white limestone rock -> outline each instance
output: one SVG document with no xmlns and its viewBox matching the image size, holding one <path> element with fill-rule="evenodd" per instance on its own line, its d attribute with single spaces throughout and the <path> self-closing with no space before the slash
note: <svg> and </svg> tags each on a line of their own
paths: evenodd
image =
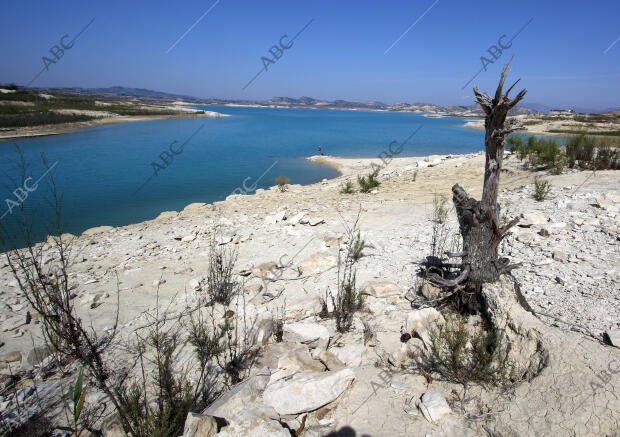
<svg viewBox="0 0 620 437">
<path fill-rule="evenodd" d="M 306 344 L 309 348 L 318 350 L 318 352 L 326 349 L 329 342 L 330 335 L 328 329 L 322 325 L 317 323 L 297 322 L 292 323 L 286 323 L 283 327 L 283 341 L 286 342 L 299 343 Z"/>
<path fill-rule="evenodd" d="M 442 417 L 452 412 L 443 395 L 437 391 L 429 390 L 422 395 L 421 400 L 417 402 L 418 406 L 427 420 L 432 423 L 437 423 Z"/>
<path fill-rule="evenodd" d="M 305 275 L 316 272 L 325 270 L 329 268 L 337 265 L 338 260 L 337 256 L 328 253 L 318 252 L 305 259 L 300 266 L 301 271 Z"/>
<path fill-rule="evenodd" d="M 535 225 L 543 225 L 547 223 L 547 219 L 543 213 L 539 211 L 530 211 L 523 214 L 522 219 L 518 223 L 519 226 L 524 227 L 529 227 Z"/>
<path fill-rule="evenodd" d="M 392 282 L 386 281 L 370 281 L 365 283 L 361 290 L 363 294 L 364 293 L 374 297 L 380 298 L 384 298 L 390 296 L 400 296 L 402 292 L 401 288 L 396 284 Z"/>
<path fill-rule="evenodd" d="M 350 344 L 342 347 L 338 347 L 332 348 L 329 351 L 341 361 L 347 367 L 358 367 L 361 365 L 366 352 L 366 347 L 362 344 Z"/>
<path fill-rule="evenodd" d="M 201 413 L 207 415 L 231 419 L 244 408 L 245 405 L 257 399 L 268 384 L 270 377 L 270 371 L 266 368 L 260 370 L 252 376 L 238 384 L 232 387 L 232 389 L 225 393 Z"/>
<path fill-rule="evenodd" d="M 213 437 L 217 432 L 217 422 L 212 416 L 197 414 L 198 413 L 189 412 L 186 419 L 184 428 L 183 437 Z"/>
<path fill-rule="evenodd" d="M 265 404 L 273 407 L 280 415 L 297 414 L 315 410 L 337 399 L 349 386 L 355 378 L 354 372 L 349 368 L 336 371 L 320 372 L 310 372 L 298 373 L 290 377 L 279 380 L 268 386 L 263 393 L 263 400 Z"/>
</svg>

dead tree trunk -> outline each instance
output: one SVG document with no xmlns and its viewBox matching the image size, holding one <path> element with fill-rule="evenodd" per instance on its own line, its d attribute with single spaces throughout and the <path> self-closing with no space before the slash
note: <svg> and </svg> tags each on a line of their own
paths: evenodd
<svg viewBox="0 0 620 437">
<path fill-rule="evenodd" d="M 506 120 L 507 112 L 524 97 L 526 90 L 522 90 L 511 100 L 508 95 L 519 79 L 503 94 L 503 87 L 510 62 L 504 67 L 494 98 L 474 87 L 475 98 L 486 114 L 485 121 L 485 142 L 486 156 L 484 182 L 481 201 L 471 198 L 462 187 L 456 184 L 452 187 L 453 198 L 463 243 L 462 253 L 448 255 L 462 257 L 461 271 L 456 279 L 448 280 L 436 277 L 432 280 L 440 285 L 452 287 L 459 286 L 471 291 L 479 291 L 482 284 L 486 282 L 494 282 L 499 279 L 500 274 L 510 271 L 515 265 L 509 265 L 507 259 L 498 259 L 498 247 L 509 228 L 515 225 L 519 218 L 514 219 L 504 226 L 499 226 L 499 206 L 497 202 L 500 172 L 502 165 L 505 136 L 516 128 Z"/>
</svg>

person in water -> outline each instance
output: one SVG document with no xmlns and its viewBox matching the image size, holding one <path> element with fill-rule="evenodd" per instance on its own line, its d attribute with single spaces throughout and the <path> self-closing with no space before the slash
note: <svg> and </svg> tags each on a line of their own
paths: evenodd
<svg viewBox="0 0 620 437">
<path fill-rule="evenodd" d="M 318 148 L 319 155 L 323 156 L 321 155 L 323 155 L 322 151 L 322 147 L 320 145 Z"/>
</svg>

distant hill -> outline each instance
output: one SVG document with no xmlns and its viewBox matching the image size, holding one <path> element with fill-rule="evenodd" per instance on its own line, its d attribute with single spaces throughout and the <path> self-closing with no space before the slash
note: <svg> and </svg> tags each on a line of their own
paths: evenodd
<svg viewBox="0 0 620 437">
<path fill-rule="evenodd" d="M 167 98 L 192 98 L 191 96 L 177 95 L 163 92 L 140 88 L 128 88 L 117 86 L 113 87 L 103 88 L 90 88 L 86 91 L 91 92 L 104 94 L 121 95 L 137 97 L 144 97 Z"/>
<path fill-rule="evenodd" d="M 189 96 L 172 94 L 163 92 L 140 88 L 130 88 L 118 86 L 102 88 L 81 88 L 77 87 L 67 88 L 35 88 L 38 90 L 51 93 L 52 94 L 61 94 L 82 95 L 114 97 L 114 98 L 125 97 L 139 97 L 161 99 L 179 99 L 179 98 L 195 100 L 196 98 Z"/>
<path fill-rule="evenodd" d="M 304 108 L 343 109 L 401 111 L 475 117 L 483 115 L 482 111 L 477 105 L 465 106 L 458 106 L 454 105 L 442 106 L 424 102 L 386 104 L 378 101 L 356 102 L 341 100 L 328 101 L 315 99 L 307 96 L 303 96 L 299 98 L 283 97 L 274 97 L 265 101 L 246 101 L 236 100 L 206 99 L 183 95 L 162 92 L 141 88 L 130 88 L 118 86 L 103 88 L 35 88 L 42 92 L 52 94 L 64 94 L 98 96 L 104 98 L 159 100 L 175 100 L 180 99 L 199 104 L 252 104 L 256 105 Z M 534 114 L 542 111 L 532 107 L 519 106 L 512 109 L 510 114 L 514 115 L 521 114 Z"/>
<path fill-rule="evenodd" d="M 423 102 L 410 104 L 401 102 L 393 104 L 386 104 L 381 102 L 371 101 L 363 103 L 342 100 L 328 101 L 317 100 L 309 97 L 301 97 L 298 99 L 287 97 L 276 97 L 262 102 L 253 102 L 257 104 L 272 106 L 299 107 L 308 107 L 334 109 L 359 109 L 372 110 L 401 111 L 427 113 L 464 116 L 482 116 L 483 112 L 478 105 L 464 106 L 454 106 L 456 105 L 442 106 Z M 510 115 L 527 114 L 535 114 L 540 112 L 534 109 L 522 106 L 517 106 L 511 110 Z"/>
</svg>

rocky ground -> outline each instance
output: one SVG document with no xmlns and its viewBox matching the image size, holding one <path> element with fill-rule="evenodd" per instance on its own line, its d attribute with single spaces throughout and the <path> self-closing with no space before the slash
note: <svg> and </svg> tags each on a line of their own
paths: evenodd
<svg viewBox="0 0 620 437">
<path fill-rule="evenodd" d="M 499 435 L 612 435 L 618 431 L 620 351 L 601 342 L 603 332 L 617 341 L 620 316 L 619 283 L 620 277 L 620 173 L 612 171 L 578 172 L 546 176 L 553 186 L 548 199 L 539 203 L 532 198 L 534 177 L 543 173 L 524 169 L 516 157 L 507 156 L 501 179 L 502 217 L 523 216 L 501 248 L 502 253 L 523 265 L 513 273 L 536 316 L 509 305 L 506 282 L 491 295 L 505 297 L 497 303 L 497 318 L 504 321 L 508 331 L 528 341 L 515 340 L 515 363 L 539 369 L 509 393 L 475 387 L 464 393 L 462 386 L 427 378 L 412 367 L 413 356 L 427 354 L 428 340 L 421 329 L 443 318 L 434 308 L 412 309 L 420 263 L 430 252 L 434 196 L 450 196 L 450 187 L 458 181 L 472 196 L 480 197 L 484 165 L 484 154 L 395 159 L 386 163 L 368 159 L 310 158 L 320 164 L 338 167 L 343 176 L 309 186 L 290 185 L 287 192 L 259 190 L 254 196 L 234 195 L 216 204 L 192 204 L 180 212 L 165 212 L 152 221 L 118 228 L 102 227 L 89 230 L 73 241 L 74 263 L 69 271 L 77 286 L 74 302 L 83 319 L 101 333 L 113 325 L 119 298 L 121 335 L 128 337 L 153 314 L 156 302 L 174 315 L 202 298 L 210 244 L 216 224 L 220 228 L 219 243 L 238 251 L 236 273 L 246 292 L 232 307 L 260 352 L 248 378 L 204 412 L 231 422 L 218 435 L 291 435 L 277 420 L 307 436 Z M 5 262 L 0 270 L 2 301 L 0 312 L 0 371 L 5 374 L 26 370 L 31 378 L 46 364 L 47 351 L 41 345 L 39 319 L 29 309 Z M 319 317 L 322 297 L 337 284 L 337 262 L 347 227 L 360 211 L 361 237 L 372 245 L 357 264 L 357 282 L 368 295 L 350 333 L 338 334 L 332 320 Z M 3 390 L 0 407 L 8 421 L 18 417 L 35 393 L 52 393 L 68 382 L 58 375 L 42 380 L 41 376 L 22 380 L 17 390 Z M 379 188 L 371 193 L 339 194 L 341 185 L 358 174 L 372 172 L 371 162 L 381 166 Z M 283 343 L 276 343 L 272 335 L 275 318 L 284 312 Z M 205 416 L 195 416 L 185 426 L 214 426 Z M 591 383 L 605 370 L 607 375 L 599 393 Z M 106 401 L 94 390 L 86 397 L 89 402 Z M 416 337 L 401 343 L 401 333 L 416 331 Z M 449 212 L 448 228 L 457 231 L 453 210 Z M 376 333 L 365 338 L 365 323 Z"/>
</svg>

